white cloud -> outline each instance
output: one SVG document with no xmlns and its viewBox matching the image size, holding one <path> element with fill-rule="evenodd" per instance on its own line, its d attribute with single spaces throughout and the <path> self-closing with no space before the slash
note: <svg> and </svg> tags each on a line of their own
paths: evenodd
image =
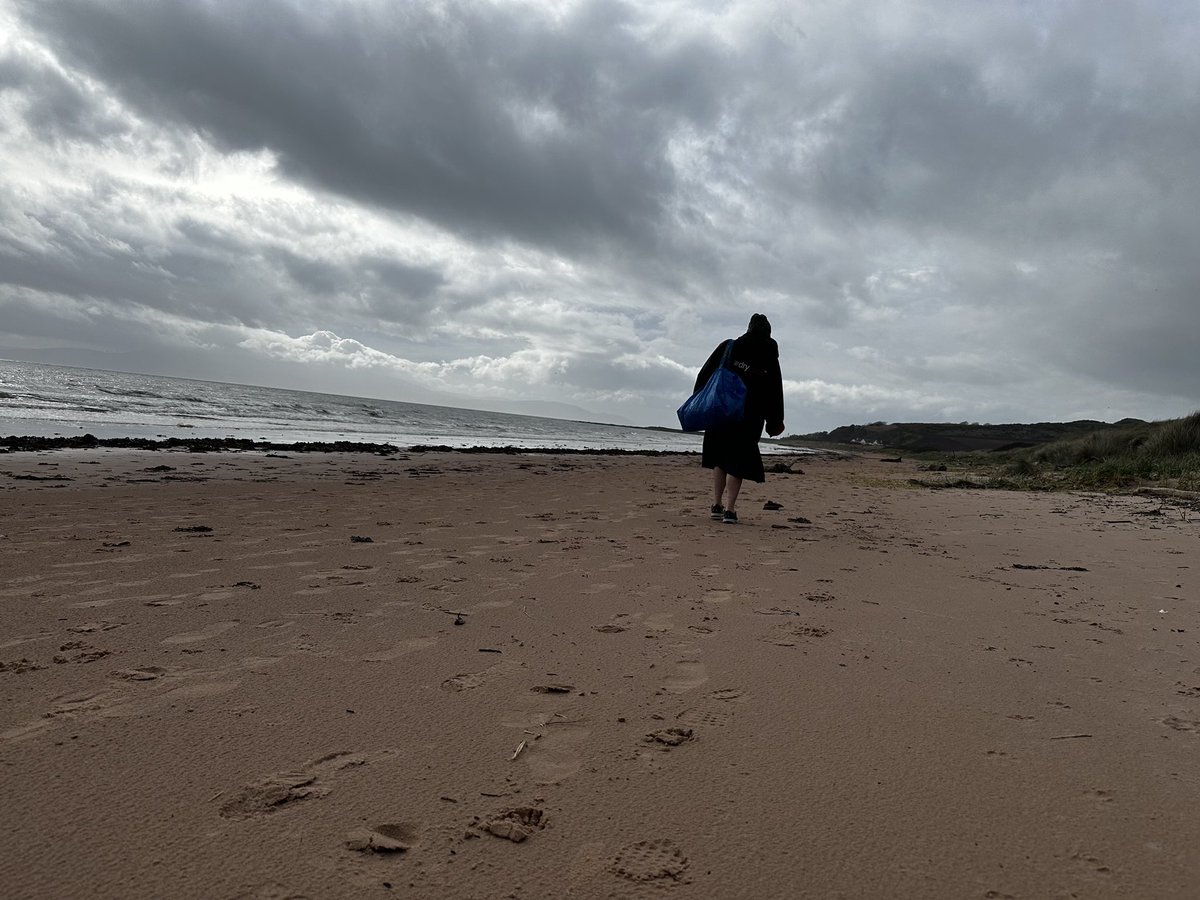
<svg viewBox="0 0 1200 900">
<path fill-rule="evenodd" d="M 312 334 L 293 338 L 283 335 L 260 332 L 247 337 L 238 342 L 239 346 L 281 358 L 301 362 L 338 362 L 353 368 L 380 366 L 401 368 L 405 362 L 387 354 L 372 349 L 355 340 L 341 338 L 329 331 L 319 331 Z"/>
</svg>

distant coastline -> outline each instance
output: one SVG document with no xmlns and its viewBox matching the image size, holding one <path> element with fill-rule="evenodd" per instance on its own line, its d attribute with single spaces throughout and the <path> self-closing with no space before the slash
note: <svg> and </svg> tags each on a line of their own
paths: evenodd
<svg viewBox="0 0 1200 900">
<path fill-rule="evenodd" d="M 862 446 L 919 452 L 1009 451 L 1028 448 L 1056 441 L 1146 424 L 1143 420 L 1127 418 L 1114 423 L 1091 420 L 1059 422 L 992 424 L 966 423 L 898 423 L 875 422 L 870 424 L 841 426 L 830 431 L 791 435 L 781 439 L 781 443 L 812 442 Z"/>
</svg>

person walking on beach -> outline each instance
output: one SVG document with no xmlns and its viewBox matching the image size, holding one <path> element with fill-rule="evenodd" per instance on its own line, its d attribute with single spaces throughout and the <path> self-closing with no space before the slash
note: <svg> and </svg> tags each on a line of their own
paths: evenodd
<svg viewBox="0 0 1200 900">
<path fill-rule="evenodd" d="M 771 337 L 771 325 L 764 315 L 755 313 L 751 318 L 746 333 L 736 339 L 731 351 L 729 367 L 741 377 L 747 388 L 744 419 L 739 422 L 705 431 L 702 448 L 702 467 L 713 470 L 713 501 L 710 517 L 726 524 L 738 524 L 736 506 L 743 480 L 747 479 L 760 483 L 766 480 L 758 443 L 765 425 L 769 436 L 777 436 L 784 431 L 783 393 L 777 343 Z M 726 342 L 722 342 L 713 352 L 697 376 L 694 392 L 701 389 L 720 365 L 725 351 Z"/>
</svg>

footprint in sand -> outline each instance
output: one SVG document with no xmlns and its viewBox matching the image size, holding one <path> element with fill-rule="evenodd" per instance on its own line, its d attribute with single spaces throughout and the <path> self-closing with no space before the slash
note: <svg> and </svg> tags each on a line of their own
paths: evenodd
<svg viewBox="0 0 1200 900">
<path fill-rule="evenodd" d="M 481 671 L 473 673 L 461 673 L 451 677 L 442 682 L 441 689 L 448 692 L 459 692 L 476 688 L 495 678 L 513 674 L 523 668 L 523 664 L 510 660 L 503 660 Z"/>
<path fill-rule="evenodd" d="M 70 604 L 70 608 L 89 609 L 93 609 L 100 608 L 112 605 L 117 602 L 117 598 L 109 598 L 105 599 L 78 602 Z"/>
<path fill-rule="evenodd" d="M 280 656 L 253 656 L 249 657 L 244 657 L 240 660 L 240 664 L 243 668 L 255 671 L 271 667 L 281 662 L 285 658 Z"/>
<path fill-rule="evenodd" d="M 335 752 L 309 762 L 296 771 L 273 774 L 259 781 L 242 787 L 220 807 L 220 813 L 224 818 L 241 819 L 254 818 L 269 815 L 307 800 L 323 797 L 330 792 L 329 781 L 344 772 L 361 767 L 375 760 L 394 754 L 393 749 L 370 753 Z"/>
<path fill-rule="evenodd" d="M 22 656 L 22 658 L 5 661 L 0 661 L 0 672 L 4 672 L 25 673 L 39 671 L 48 667 Z"/>
<path fill-rule="evenodd" d="M 440 686 L 442 690 L 449 692 L 459 692 L 474 689 L 484 684 L 486 680 L 485 673 L 465 673 L 456 675 L 443 681 Z"/>
<path fill-rule="evenodd" d="M 607 634 L 615 634 L 624 632 L 628 630 L 628 626 L 615 623 L 609 623 L 601 625 L 597 625 L 591 626 L 596 632 Z"/>
<path fill-rule="evenodd" d="M 120 697 L 107 693 L 96 693 L 56 698 L 55 706 L 44 715 L 45 718 L 53 718 L 61 716 L 71 716 L 77 713 L 86 712 L 97 712 L 117 701 Z"/>
<path fill-rule="evenodd" d="M 1168 716 L 1158 721 L 1163 725 L 1173 730 L 1184 732 L 1200 732 L 1200 721 L 1179 718 L 1175 716 Z"/>
<path fill-rule="evenodd" d="M 535 807 L 519 807 L 510 809 L 481 821 L 477 820 L 474 826 L 489 834 L 518 843 L 522 842 L 547 826 L 548 819 L 543 810 Z"/>
<path fill-rule="evenodd" d="M 302 772 L 272 775 L 253 785 L 244 786 L 234 798 L 223 804 L 219 812 L 226 818 L 244 819 L 266 815 L 304 800 L 325 796 L 329 789 L 319 783 L 316 775 Z"/>
<path fill-rule="evenodd" d="M 488 601 L 482 601 L 474 604 L 469 608 L 474 611 L 490 609 L 503 609 L 513 606 L 514 602 L 511 600 L 492 600 Z"/>
<path fill-rule="evenodd" d="M 777 626 L 773 632 L 760 638 L 764 642 L 776 646 L 788 648 L 795 647 L 802 643 L 808 643 L 809 639 L 817 639 L 825 637 L 831 633 L 830 629 L 818 626 L 803 624 L 783 623 Z"/>
<path fill-rule="evenodd" d="M 51 723 L 47 720 L 43 719 L 25 723 L 20 725 L 16 725 L 0 731 L 0 742 L 15 741 L 34 735 L 50 727 Z"/>
<path fill-rule="evenodd" d="M 132 682 L 154 682 L 154 687 L 147 685 L 140 688 L 138 694 L 104 706 L 93 713 L 100 718 L 129 718 L 167 709 L 179 701 L 191 701 L 220 696 L 237 690 L 242 684 L 238 681 L 201 681 L 197 683 L 176 683 L 185 677 L 197 675 L 196 671 L 180 670 L 165 670 L 152 666 L 139 669 L 120 670 L 112 673 L 112 677 Z"/>
<path fill-rule="evenodd" d="M 415 605 L 412 601 L 398 600 L 393 600 L 379 604 L 369 611 L 364 614 L 368 617 L 381 618 L 389 616 L 396 610 L 411 607 Z"/>
<path fill-rule="evenodd" d="M 55 725 L 58 719 L 70 720 L 82 715 L 99 714 L 121 702 L 123 698 L 121 694 L 110 692 L 101 692 L 73 695 L 62 695 L 51 700 L 54 705 L 38 719 L 22 724 L 15 725 L 0 732 L 0 741 L 17 740 L 33 735 Z"/>
<path fill-rule="evenodd" d="M 745 692 L 738 689 L 730 688 L 713 690 L 708 695 L 711 699 L 727 702 L 744 700 L 748 696 Z"/>
<path fill-rule="evenodd" d="M 707 668 L 699 661 L 687 659 L 676 662 L 674 672 L 664 682 L 663 689 L 670 693 L 681 694 L 693 690 L 708 681 Z"/>
<path fill-rule="evenodd" d="M 167 595 L 155 595 L 144 598 L 143 605 L 149 607 L 169 607 L 182 605 L 185 601 L 185 597 L 181 595 Z"/>
<path fill-rule="evenodd" d="M 643 741 L 650 744 L 660 750 L 665 751 L 696 739 L 694 729 L 689 727 L 673 726 L 644 735 Z"/>
<path fill-rule="evenodd" d="M 522 699 L 527 708 L 504 712 L 501 721 L 503 726 L 519 733 L 513 736 L 513 742 L 521 741 L 521 749 L 516 758 L 524 761 L 534 781 L 539 784 L 557 784 L 579 771 L 583 762 L 583 753 L 591 736 L 591 729 L 570 714 L 570 708 L 541 695 Z"/>
<path fill-rule="evenodd" d="M 420 835 L 420 830 L 415 824 L 403 822 L 376 825 L 369 828 L 355 829 L 346 835 L 345 844 L 348 849 L 362 853 L 393 854 L 405 852 L 417 845 Z"/>
<path fill-rule="evenodd" d="M 663 632 L 670 631 L 673 627 L 674 614 L 669 612 L 660 612 L 651 614 L 645 618 L 644 623 L 645 627 L 650 631 L 657 632 Z"/>
<path fill-rule="evenodd" d="M 52 632 L 46 631 L 30 636 L 20 636 L 0 643 L 0 649 L 8 649 L 30 643 L 39 642 L 54 637 Z"/>
<path fill-rule="evenodd" d="M 686 874 L 691 862 L 670 839 L 657 839 L 636 842 L 621 849 L 612 860 L 611 869 L 617 875 L 628 880 L 641 883 L 652 883 L 665 886 L 687 883 Z"/>
<path fill-rule="evenodd" d="M 111 673 L 114 677 L 130 681 L 143 682 L 158 680 L 161 676 L 165 675 L 167 670 L 161 667 L 153 666 L 140 667 L 118 670 Z"/>
<path fill-rule="evenodd" d="M 823 638 L 831 633 L 831 629 L 821 626 L 802 624 L 789 627 L 785 626 L 789 633 L 801 637 Z"/>
<path fill-rule="evenodd" d="M 73 663 L 78 664 L 85 664 L 96 661 L 110 655 L 112 651 L 95 648 L 81 641 L 70 641 L 60 646 L 58 650 L 63 651 L 53 657 L 53 661 L 57 664 Z"/>
<path fill-rule="evenodd" d="M 228 900 L 310 900 L 308 895 L 289 888 L 276 882 L 270 882 L 257 885 L 244 892 L 238 893 Z"/>
<path fill-rule="evenodd" d="M 197 631 L 182 633 L 165 638 L 160 642 L 165 645 L 172 645 L 198 642 L 211 639 L 237 626 L 239 621 L 226 621 L 213 623 Z"/>
<path fill-rule="evenodd" d="M 431 647 L 438 643 L 437 638 L 429 637 L 404 639 L 387 650 L 361 657 L 353 661 L 372 662 L 381 662 L 394 660 L 402 657 L 410 653 Z"/>
<path fill-rule="evenodd" d="M 676 721 L 685 726 L 699 727 L 704 726 L 725 727 L 732 721 L 733 715 L 730 711 L 721 709 L 707 710 L 700 708 L 693 707 L 681 711 L 676 717 Z"/>
<path fill-rule="evenodd" d="M 240 682 L 232 681 L 221 682 L 217 681 L 212 681 L 191 685 L 183 685 L 173 689 L 162 695 L 163 700 L 180 699 L 199 699 L 207 697 L 219 696 L 234 691 L 240 686 Z M 124 715 L 134 714 L 131 712 L 120 711 Z"/>
<path fill-rule="evenodd" d="M 528 744 L 524 756 L 533 780 L 538 784 L 557 784 L 578 772 L 583 764 L 581 751 L 590 738 L 591 729 L 575 724 L 551 724 L 547 725 L 541 737 Z"/>
<path fill-rule="evenodd" d="M 165 576 L 170 579 L 181 580 L 199 577 L 203 575 L 219 572 L 219 568 L 208 568 L 194 571 L 173 573 Z"/>
<path fill-rule="evenodd" d="M 124 627 L 126 623 L 96 622 L 91 622 L 67 628 L 69 632 L 80 634 L 90 634 L 112 630 Z"/>
</svg>

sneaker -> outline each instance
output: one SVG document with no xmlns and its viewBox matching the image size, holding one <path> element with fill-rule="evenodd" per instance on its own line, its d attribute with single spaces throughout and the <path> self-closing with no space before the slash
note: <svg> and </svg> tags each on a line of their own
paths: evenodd
<svg viewBox="0 0 1200 900">
<path fill-rule="evenodd" d="M 738 518 L 735 511 L 726 509 L 723 513 L 722 520 L 722 524 L 738 524 Z"/>
<path fill-rule="evenodd" d="M 710 510 L 710 515 L 713 520 L 720 520 L 725 511 L 721 504 L 713 504 Z"/>
</svg>

